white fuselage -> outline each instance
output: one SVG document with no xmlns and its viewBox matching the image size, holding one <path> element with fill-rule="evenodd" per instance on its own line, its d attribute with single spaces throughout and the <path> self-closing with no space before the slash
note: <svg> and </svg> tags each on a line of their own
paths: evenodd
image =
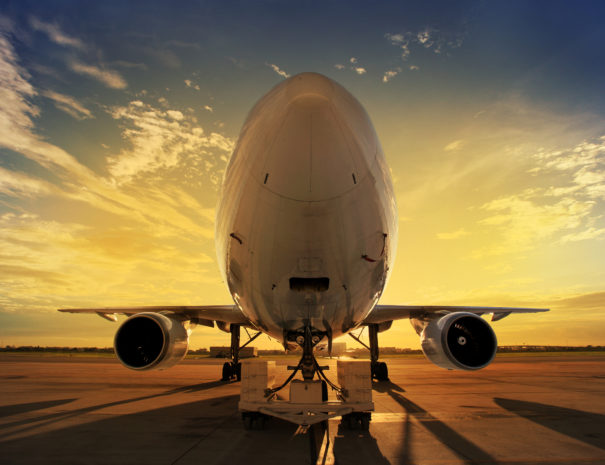
<svg viewBox="0 0 605 465">
<path fill-rule="evenodd" d="M 216 242 L 219 265 L 235 302 L 255 326 L 281 341 L 286 331 L 295 331 L 307 325 L 336 337 L 356 327 L 375 306 L 383 290 L 395 255 L 397 236 L 397 210 L 389 171 L 380 145 L 369 117 L 358 101 L 340 85 L 318 73 L 304 73 L 288 79 L 276 86 L 257 103 L 248 116 L 226 171 L 221 199 L 217 214 Z"/>
</svg>

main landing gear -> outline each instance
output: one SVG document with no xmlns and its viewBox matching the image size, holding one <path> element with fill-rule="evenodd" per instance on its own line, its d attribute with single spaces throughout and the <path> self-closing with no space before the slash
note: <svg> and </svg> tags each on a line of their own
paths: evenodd
<svg viewBox="0 0 605 465">
<path fill-rule="evenodd" d="M 230 381 L 232 380 L 241 381 L 241 363 L 239 360 L 239 351 L 246 346 L 259 336 L 262 332 L 259 332 L 252 336 L 247 332 L 249 339 L 245 344 L 240 347 L 240 324 L 231 324 L 229 331 L 231 335 L 231 344 L 230 351 L 231 361 L 225 362 L 222 371 L 222 381 Z"/>
<path fill-rule="evenodd" d="M 389 381 L 387 363 L 378 361 L 379 355 L 379 347 L 378 340 L 379 324 L 368 324 L 369 336 L 369 346 L 367 345 L 356 336 L 349 332 L 350 336 L 369 350 L 371 362 L 371 373 L 372 379 L 379 381 Z"/>
</svg>

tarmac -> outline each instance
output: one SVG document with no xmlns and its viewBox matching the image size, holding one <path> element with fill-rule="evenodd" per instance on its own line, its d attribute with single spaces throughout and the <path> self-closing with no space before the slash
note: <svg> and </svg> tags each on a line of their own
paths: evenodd
<svg viewBox="0 0 605 465">
<path fill-rule="evenodd" d="M 100 357 L 49 357 L 0 354 L 0 464 L 179 464 L 234 464 L 293 465 L 310 463 L 309 434 L 302 433 L 297 426 L 278 419 L 268 421 L 263 430 L 245 430 L 238 410 L 239 382 L 219 382 L 222 359 L 188 360 L 166 371 L 136 372 L 126 369 L 113 359 Z M 319 463 L 356 464 L 605 464 L 605 353 L 590 355 L 498 356 L 492 365 L 478 372 L 446 371 L 418 358 L 387 358 L 391 382 L 374 383 L 375 409 L 369 431 L 343 429 L 338 418 L 330 420 Z M 278 381 L 287 377 L 286 365 L 293 360 L 278 359 Z M 335 360 L 320 360 L 332 366 L 328 374 L 335 379 Z"/>
</svg>

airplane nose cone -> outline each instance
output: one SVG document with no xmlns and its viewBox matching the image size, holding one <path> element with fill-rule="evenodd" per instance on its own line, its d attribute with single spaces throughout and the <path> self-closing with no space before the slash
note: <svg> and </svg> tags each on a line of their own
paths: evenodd
<svg viewBox="0 0 605 465">
<path fill-rule="evenodd" d="M 245 132 L 263 134 L 263 138 L 258 138 L 258 145 L 263 147 L 262 153 L 249 154 L 253 170 L 265 187 L 281 196 L 300 201 L 319 201 L 337 197 L 352 189 L 365 178 L 375 157 L 378 145 L 373 127 L 365 111 L 356 99 L 337 83 L 324 76 L 314 73 L 304 73 L 292 77 L 277 86 L 259 101 L 246 124 L 255 128 Z M 255 142 L 243 139 L 239 143 L 238 151 L 247 149 L 255 153 Z"/>
</svg>

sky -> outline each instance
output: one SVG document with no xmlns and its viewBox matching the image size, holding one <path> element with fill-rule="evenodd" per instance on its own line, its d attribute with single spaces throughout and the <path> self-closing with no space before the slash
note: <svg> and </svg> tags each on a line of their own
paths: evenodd
<svg viewBox="0 0 605 465">
<path fill-rule="evenodd" d="M 116 325 L 92 315 L 61 315 L 56 308 L 143 305 L 207 305 L 233 302 L 219 273 L 214 245 L 214 217 L 224 171 L 248 111 L 267 91 L 287 77 L 306 71 L 319 72 L 337 81 L 358 98 L 372 119 L 391 169 L 399 208 L 399 249 L 391 277 L 380 302 L 386 304 L 532 306 L 552 308 L 548 314 L 514 315 L 493 324 L 500 344 L 604 345 L 605 337 L 605 6 L 601 1 L 317 2 L 259 1 L 156 2 L 110 1 L 105 2 L 0 0 L 0 345 L 112 346 Z M 380 335 L 381 345 L 418 348 L 420 341 L 406 320 Z M 228 335 L 212 328 L 198 328 L 191 337 L 191 348 L 228 344 Z M 255 345 L 266 348 L 280 347 L 264 335 Z"/>
</svg>

